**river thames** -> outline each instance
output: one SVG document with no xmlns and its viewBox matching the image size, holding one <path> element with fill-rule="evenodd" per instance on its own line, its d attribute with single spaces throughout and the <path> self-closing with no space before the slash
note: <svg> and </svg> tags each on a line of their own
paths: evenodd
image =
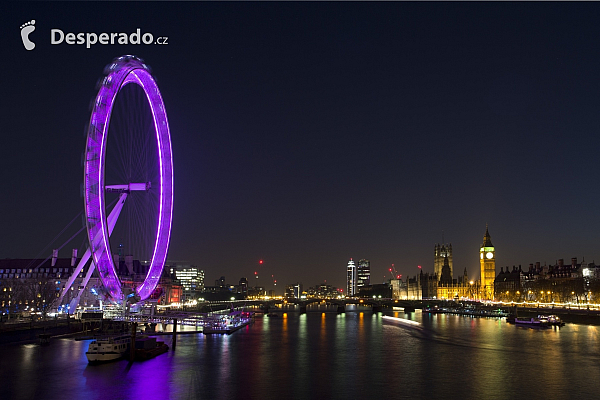
<svg viewBox="0 0 600 400">
<path fill-rule="evenodd" d="M 506 323 L 504 319 L 478 318 L 438 314 L 388 312 L 383 314 L 409 318 L 422 323 L 422 329 L 408 329 L 383 322 L 382 313 L 350 309 L 344 314 L 310 311 L 306 314 L 290 313 L 277 317 L 256 318 L 253 324 L 230 335 L 183 334 L 178 336 L 176 350 L 144 362 L 119 361 L 102 365 L 88 365 L 85 355 L 89 342 L 54 338 L 50 346 L 28 345 L 5 345 L 0 347 L 0 398 L 5 399 L 265 399 L 453 399 L 504 399 L 508 398 L 549 399 L 596 398 L 600 392 L 600 356 L 597 326 L 571 324 L 543 330 L 517 327 Z M 165 341 L 170 345 L 171 337 L 164 336 Z"/>
</svg>

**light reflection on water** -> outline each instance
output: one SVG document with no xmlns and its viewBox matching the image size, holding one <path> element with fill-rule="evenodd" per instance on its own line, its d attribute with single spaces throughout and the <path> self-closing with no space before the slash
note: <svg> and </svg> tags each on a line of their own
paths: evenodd
<svg viewBox="0 0 600 400">
<path fill-rule="evenodd" d="M 90 341 L 54 340 L 48 348 L 35 345 L 3 346 L 0 359 L 1 397 L 9 399 L 159 399 L 254 399 L 305 398 L 358 399 L 397 398 L 462 399 L 546 398 L 559 399 L 595 397 L 600 389 L 600 351 L 598 347 L 598 328 L 594 326 L 573 325 L 545 330 L 519 328 L 496 319 L 473 318 L 450 315 L 394 312 L 389 314 L 422 322 L 422 331 L 384 324 L 380 314 L 373 314 L 367 309 L 339 314 L 328 312 L 291 313 L 279 318 L 257 318 L 255 324 L 229 336 L 179 335 L 176 349 L 149 361 L 130 364 L 125 361 L 90 367 L 84 355 Z M 159 337 L 170 345 L 170 336 Z"/>
</svg>

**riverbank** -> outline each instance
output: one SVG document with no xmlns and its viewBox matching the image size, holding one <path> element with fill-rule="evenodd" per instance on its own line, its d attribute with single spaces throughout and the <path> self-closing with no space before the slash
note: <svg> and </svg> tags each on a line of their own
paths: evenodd
<svg viewBox="0 0 600 400">
<path fill-rule="evenodd" d="M 528 318 L 535 317 L 539 315 L 556 315 L 560 317 L 563 322 L 570 323 L 592 325 L 600 325 L 600 311 L 582 306 L 576 308 L 567 306 L 567 307 L 554 306 L 550 307 L 530 306 L 503 304 L 488 305 L 469 303 L 466 307 L 465 305 L 449 302 L 423 308 L 423 313 L 437 314 L 438 313 L 477 317 L 481 317 L 502 318 L 508 316 L 515 317 L 515 316 Z"/>
<path fill-rule="evenodd" d="M 525 307 L 520 306 L 512 308 L 512 314 L 521 317 L 536 317 L 539 315 L 556 315 L 561 318 L 562 321 L 566 323 L 584 324 L 591 325 L 600 325 L 600 311 L 585 308 L 543 307 Z"/>
<path fill-rule="evenodd" d="M 46 320 L 14 323 L 5 323 L 0 326 L 0 345 L 15 344 L 26 344 L 39 342 L 39 335 L 42 334 L 50 335 L 52 337 L 71 335 L 85 332 L 83 323 L 78 320 L 70 319 L 50 319 Z"/>
</svg>

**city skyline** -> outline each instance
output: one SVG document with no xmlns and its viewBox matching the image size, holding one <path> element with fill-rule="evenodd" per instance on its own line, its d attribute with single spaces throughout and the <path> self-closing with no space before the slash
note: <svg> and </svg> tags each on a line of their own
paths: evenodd
<svg viewBox="0 0 600 400">
<path fill-rule="evenodd" d="M 16 3 L 0 17 L 4 41 L 0 69 L 7 78 L 1 99 L 4 144 L 0 147 L 1 213 L 0 258 L 47 258 L 53 248 L 43 249 L 83 208 L 81 154 L 86 144 L 82 132 L 90 117 L 88 106 L 105 65 L 122 54 L 135 54 L 146 60 L 157 78 L 171 126 L 174 169 L 174 216 L 168 260 L 185 260 L 205 270 L 207 283 L 223 275 L 232 282 L 259 273 L 259 281 L 276 279 L 281 286 L 298 281 L 309 287 L 324 281 L 345 289 L 345 267 L 349 258 L 370 260 L 370 283 L 381 283 L 392 263 L 403 277 L 434 270 L 432 249 L 437 242 L 453 244 L 454 277 L 466 268 L 470 277 L 479 276 L 479 248 L 487 223 L 496 249 L 496 275 L 502 267 L 576 258 L 599 262 L 595 174 L 600 86 L 600 55 L 595 50 L 600 31 L 595 19 L 599 4 L 500 3 L 146 3 L 143 9 L 132 3 Z M 50 45 L 51 28 L 69 32 L 134 32 L 138 30 L 169 38 L 168 45 Z M 24 49 L 20 28 L 35 19 L 35 29 L 28 34 L 36 48 Z M 78 239 L 61 250 L 61 258 L 85 246 L 85 239 Z M 63 239 L 81 227 L 78 219 Z"/>
</svg>

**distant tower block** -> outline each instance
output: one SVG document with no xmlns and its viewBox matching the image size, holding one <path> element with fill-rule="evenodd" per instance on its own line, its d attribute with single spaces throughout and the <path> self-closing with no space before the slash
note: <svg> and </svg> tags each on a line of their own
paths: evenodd
<svg viewBox="0 0 600 400">
<path fill-rule="evenodd" d="M 351 297 L 356 295 L 357 291 L 357 268 L 353 260 L 351 258 L 347 265 L 347 296 Z"/>
<path fill-rule="evenodd" d="M 357 293 L 363 288 L 367 288 L 370 284 L 370 278 L 371 272 L 370 265 L 370 261 L 366 259 L 362 259 L 358 261 L 357 272 Z"/>
<path fill-rule="evenodd" d="M 450 271 L 450 275 L 453 279 L 453 267 L 452 244 L 436 244 L 434 247 L 434 272 L 437 276 L 438 282 L 442 276 L 442 271 L 445 261 L 446 257 Z"/>
<path fill-rule="evenodd" d="M 494 296 L 494 282 L 496 274 L 495 267 L 495 249 L 491 241 L 491 239 L 486 223 L 486 230 L 480 250 L 480 255 L 481 281 L 480 286 L 483 299 L 489 300 L 493 300 Z"/>
</svg>

